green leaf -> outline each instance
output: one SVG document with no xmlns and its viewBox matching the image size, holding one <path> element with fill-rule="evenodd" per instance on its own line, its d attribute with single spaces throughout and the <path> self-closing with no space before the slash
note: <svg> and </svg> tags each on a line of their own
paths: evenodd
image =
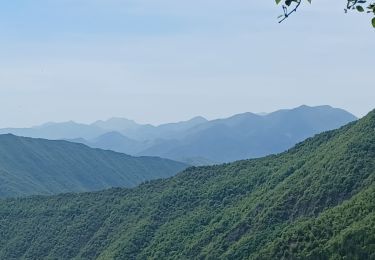
<svg viewBox="0 0 375 260">
<path fill-rule="evenodd" d="M 356 6 L 357 11 L 360 12 L 364 12 L 364 8 L 361 6 Z"/>
<path fill-rule="evenodd" d="M 375 16 L 372 20 L 372 25 L 375 29 Z"/>
</svg>

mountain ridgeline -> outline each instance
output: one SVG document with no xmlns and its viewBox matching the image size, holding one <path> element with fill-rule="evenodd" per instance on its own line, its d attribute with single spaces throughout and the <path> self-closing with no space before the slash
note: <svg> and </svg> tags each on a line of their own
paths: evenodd
<svg viewBox="0 0 375 260">
<path fill-rule="evenodd" d="M 17 135 L 53 139 L 64 139 L 74 142 L 82 143 L 94 148 L 106 149 L 136 156 L 157 156 L 196 165 L 202 165 L 227 162 L 243 159 L 255 158 L 285 151 L 305 139 L 321 132 L 338 128 L 356 119 L 356 117 L 346 111 L 328 106 L 322 106 L 314 107 L 303 106 L 288 110 L 281 110 L 268 114 L 261 115 L 250 113 L 239 114 L 228 118 L 208 121 L 200 116 L 187 121 L 156 126 L 148 125 L 142 125 L 130 120 L 119 118 L 115 118 L 105 121 L 98 121 L 90 125 L 77 124 L 73 122 L 63 123 L 51 123 L 28 129 L 0 129 L 0 133 L 12 133 Z"/>
<path fill-rule="evenodd" d="M 115 187 L 133 187 L 147 180 L 169 177 L 185 169 L 188 165 L 170 160 L 153 157 L 134 157 L 110 151 L 90 148 L 84 145 L 61 141 L 56 141 L 19 137 L 9 134 L 0 136 L 0 197 L 20 196 L 40 194 L 54 194 L 66 192 L 77 192 L 92 191 Z"/>
<path fill-rule="evenodd" d="M 186 161 L 186 158 L 191 158 L 196 157 L 205 158 L 213 162 L 229 162 L 237 160 L 262 157 L 268 155 L 283 152 L 298 143 L 321 132 L 338 128 L 356 119 L 353 115 L 343 110 L 326 106 L 314 107 L 303 106 L 289 110 L 281 110 L 265 115 L 259 115 L 251 113 L 240 114 L 226 119 L 213 120 L 190 129 L 183 138 L 164 141 L 156 143 L 138 154 L 143 155 L 156 155 L 165 158 Z"/>
<path fill-rule="evenodd" d="M 286 152 L 258 159 L 245 160 L 217 166 L 192 167 L 172 178 L 148 182 L 131 189 L 114 189 L 101 192 L 3 200 L 0 204 L 0 259 L 7 259 L 375 259 L 375 110 L 363 118 L 334 131 L 325 132 L 298 144 Z"/>
</svg>

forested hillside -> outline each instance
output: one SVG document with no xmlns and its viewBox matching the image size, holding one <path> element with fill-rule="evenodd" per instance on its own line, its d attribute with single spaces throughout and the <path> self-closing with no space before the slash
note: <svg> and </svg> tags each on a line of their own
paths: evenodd
<svg viewBox="0 0 375 260">
<path fill-rule="evenodd" d="M 0 259 L 213 259 L 346 259 L 375 259 L 375 110 L 367 116 L 338 130 L 323 133 L 307 140 L 284 153 L 259 159 L 246 160 L 218 166 L 190 168 L 170 179 L 149 182 L 132 189 L 114 189 L 101 192 L 3 200 L 0 204 Z"/>
<path fill-rule="evenodd" d="M 44 194 L 56 194 L 66 192 L 75 192 L 94 191 L 114 187 L 133 187 L 147 180 L 169 177 L 185 169 L 188 165 L 166 159 L 151 157 L 134 157 L 119 153 L 90 148 L 84 145 L 62 141 L 54 141 L 21 137 L 10 135 L 0 135 L 0 197 L 5 197 Z"/>
</svg>

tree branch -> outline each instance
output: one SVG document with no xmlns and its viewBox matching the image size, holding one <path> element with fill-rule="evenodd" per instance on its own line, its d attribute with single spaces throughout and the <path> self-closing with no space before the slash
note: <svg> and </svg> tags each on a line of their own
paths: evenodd
<svg viewBox="0 0 375 260">
<path fill-rule="evenodd" d="M 302 1 L 303 0 L 300 0 L 293 9 L 289 12 L 287 12 L 287 7 L 283 6 L 284 14 L 283 20 L 282 18 L 279 22 L 280 23 L 281 23 L 285 20 L 294 12 L 296 12 L 300 5 L 301 5 Z"/>
</svg>

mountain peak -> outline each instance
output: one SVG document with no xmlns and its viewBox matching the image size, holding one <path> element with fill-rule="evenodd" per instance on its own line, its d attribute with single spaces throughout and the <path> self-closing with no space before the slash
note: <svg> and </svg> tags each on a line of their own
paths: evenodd
<svg viewBox="0 0 375 260">
<path fill-rule="evenodd" d="M 337 109 L 329 105 L 325 105 L 311 106 L 303 104 L 304 105 L 299 106 L 293 109 L 295 110 L 299 110 L 314 109 Z"/>
<path fill-rule="evenodd" d="M 123 130 L 135 128 L 139 126 L 134 120 L 130 120 L 125 118 L 115 117 L 105 120 L 99 120 L 91 124 L 91 125 L 99 127 L 105 130 L 119 131 L 123 131 Z"/>
<path fill-rule="evenodd" d="M 205 118 L 201 116 L 198 116 L 194 117 L 187 121 L 190 122 L 205 122 L 209 121 Z"/>
</svg>

